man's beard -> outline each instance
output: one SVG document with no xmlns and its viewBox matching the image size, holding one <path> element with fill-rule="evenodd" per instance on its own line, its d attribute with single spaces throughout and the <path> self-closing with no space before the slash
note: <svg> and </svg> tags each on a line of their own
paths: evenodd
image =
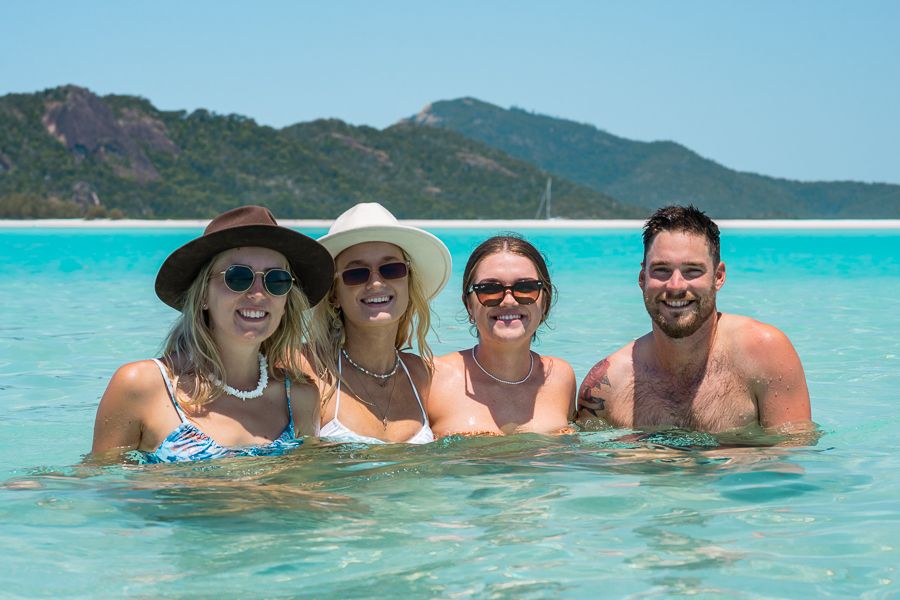
<svg viewBox="0 0 900 600">
<path fill-rule="evenodd" d="M 686 293 L 680 297 L 676 297 L 660 295 L 655 299 L 644 296 L 645 307 L 652 321 L 670 338 L 679 339 L 687 337 L 696 332 L 709 318 L 715 310 L 716 289 L 712 287 L 708 293 L 701 296 Z M 670 300 L 693 300 L 693 303 L 676 317 L 666 317 L 661 310 L 660 306 L 664 297 Z"/>
</svg>

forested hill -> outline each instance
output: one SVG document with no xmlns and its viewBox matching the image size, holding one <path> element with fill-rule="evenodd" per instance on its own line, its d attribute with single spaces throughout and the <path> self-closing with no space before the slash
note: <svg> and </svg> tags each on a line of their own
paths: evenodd
<svg viewBox="0 0 900 600">
<path fill-rule="evenodd" d="M 277 130 L 236 115 L 216 115 L 204 110 L 161 112 L 143 98 L 115 95 L 99 97 L 82 87 L 66 86 L 32 94 L 14 94 L 0 97 L 0 218 L 68 217 L 72 216 L 156 218 L 208 218 L 225 209 L 245 203 L 266 204 L 281 218 L 333 218 L 357 201 L 379 201 L 401 218 L 534 218 L 548 175 L 536 166 L 452 131 L 401 123 L 383 130 L 351 126 L 337 120 L 322 120 Z M 555 216 L 574 218 L 644 217 L 648 211 L 619 203 L 606 194 L 554 177 L 553 207 Z"/>
<path fill-rule="evenodd" d="M 900 218 L 900 185 L 849 182 L 800 182 L 734 171 L 705 158 L 674 142 L 637 142 L 612 135 L 593 126 L 532 113 L 516 108 L 507 110 L 472 98 L 435 102 L 408 122 L 452 130 L 575 182 L 616 198 L 623 202 L 648 208 L 674 203 L 693 203 L 718 218 Z"/>
</svg>

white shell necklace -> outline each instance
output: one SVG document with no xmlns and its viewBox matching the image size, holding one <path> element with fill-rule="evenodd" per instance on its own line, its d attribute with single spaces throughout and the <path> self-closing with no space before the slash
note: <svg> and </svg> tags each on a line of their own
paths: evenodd
<svg viewBox="0 0 900 600">
<path fill-rule="evenodd" d="M 236 389 L 224 383 L 216 377 L 211 377 L 210 381 L 219 388 L 220 386 L 226 394 L 240 399 L 243 401 L 261 397 L 268 384 L 268 365 L 265 356 L 259 352 L 259 378 L 257 386 L 254 390 L 246 391 Z"/>
<path fill-rule="evenodd" d="M 531 360 L 529 370 L 525 377 L 517 381 L 509 381 L 496 377 L 485 369 L 480 363 L 477 358 L 475 350 L 478 346 L 474 346 L 471 351 L 472 357 L 475 363 L 484 374 L 497 382 L 509 385 L 518 385 L 523 383 L 529 379 L 532 374 L 534 365 L 534 352 L 529 351 L 530 358 Z"/>
</svg>

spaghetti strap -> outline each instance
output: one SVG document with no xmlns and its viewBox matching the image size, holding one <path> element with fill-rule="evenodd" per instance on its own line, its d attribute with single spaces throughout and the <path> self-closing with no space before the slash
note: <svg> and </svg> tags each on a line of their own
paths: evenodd
<svg viewBox="0 0 900 600">
<path fill-rule="evenodd" d="M 419 396 L 416 386 L 407 367 L 402 359 L 400 359 L 400 363 L 404 371 L 408 378 L 415 397 L 420 407 L 425 424 L 429 423 L 426 412 L 424 408 L 423 404 Z"/>
<path fill-rule="evenodd" d="M 153 358 L 152 360 L 159 369 L 162 377 L 167 389 L 169 396 L 171 402 L 182 423 L 186 423 L 187 421 L 185 414 L 178 404 L 176 398 L 174 389 L 165 367 L 159 359 Z"/>
<path fill-rule="evenodd" d="M 339 354 L 337 363 L 338 369 L 338 376 L 336 392 L 336 398 L 334 416 L 335 420 L 338 416 L 339 411 L 341 396 L 341 390 L 342 368 L 342 360 Z"/>
<path fill-rule="evenodd" d="M 288 427 L 290 431 L 292 436 L 296 436 L 295 429 L 294 420 L 292 411 L 291 392 L 291 381 L 289 377 L 285 377 L 285 390 L 287 402 L 287 406 L 289 415 L 289 420 Z"/>
</svg>

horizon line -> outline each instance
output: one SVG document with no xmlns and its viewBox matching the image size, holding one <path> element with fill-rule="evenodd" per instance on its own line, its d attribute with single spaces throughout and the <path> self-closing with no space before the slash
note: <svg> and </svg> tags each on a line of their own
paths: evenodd
<svg viewBox="0 0 900 600">
<path fill-rule="evenodd" d="M 519 220 L 497 219 L 398 219 L 400 224 L 429 229 L 492 229 L 499 230 L 534 229 L 641 229 L 646 220 L 630 219 L 552 219 L 548 220 L 528 219 Z M 56 229 L 153 229 L 204 228 L 211 219 L 91 219 L 75 218 L 71 219 L 0 219 L 0 229 L 35 229 L 39 228 Z M 859 230 L 872 229 L 900 229 L 900 219 L 723 219 L 714 221 L 720 228 L 731 229 L 843 229 Z M 280 219 L 279 225 L 292 228 L 328 228 L 334 223 L 334 219 Z"/>
</svg>

